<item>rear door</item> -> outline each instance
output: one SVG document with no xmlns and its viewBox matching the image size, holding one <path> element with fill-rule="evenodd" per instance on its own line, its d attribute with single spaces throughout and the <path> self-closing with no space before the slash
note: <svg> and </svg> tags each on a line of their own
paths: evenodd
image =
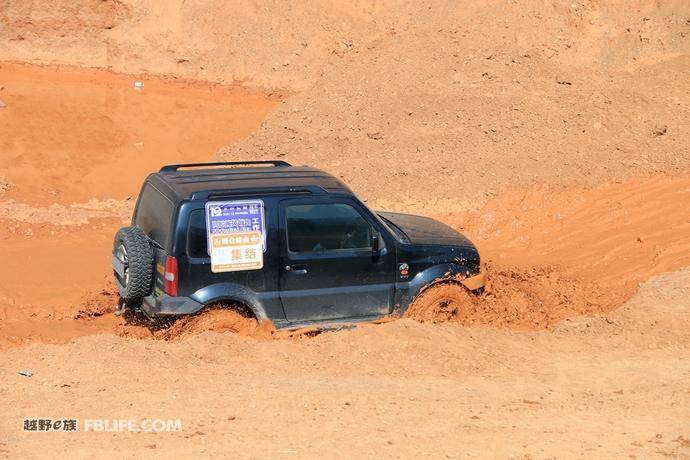
<svg viewBox="0 0 690 460">
<path fill-rule="evenodd" d="M 165 268 L 165 260 L 172 243 L 172 223 L 175 207 L 174 203 L 169 199 L 153 184 L 147 181 L 141 191 L 136 207 L 133 224 L 141 228 L 149 238 L 158 244 L 153 247 L 154 269 L 154 292 L 162 295 L 164 287 L 163 275 Z"/>
<path fill-rule="evenodd" d="M 395 254 L 393 242 L 380 238 L 380 251 L 375 253 L 372 247 L 374 235 L 382 234 L 379 225 L 360 204 L 347 198 L 336 200 L 330 197 L 281 200 L 279 220 L 281 227 L 281 259 L 280 296 L 288 321 L 310 321 L 382 315 L 392 312 L 395 279 Z"/>
</svg>

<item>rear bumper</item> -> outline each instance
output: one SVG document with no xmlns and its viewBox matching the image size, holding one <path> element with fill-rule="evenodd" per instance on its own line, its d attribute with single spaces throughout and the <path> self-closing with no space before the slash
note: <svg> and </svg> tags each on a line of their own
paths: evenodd
<svg viewBox="0 0 690 460">
<path fill-rule="evenodd" d="M 169 316 L 186 315 L 195 313 L 202 309 L 204 305 L 188 297 L 172 297 L 167 295 L 157 296 L 151 296 L 144 297 L 141 307 L 142 310 L 148 317 L 153 318 L 163 316 Z"/>
<path fill-rule="evenodd" d="M 483 288 L 486 285 L 487 279 L 486 273 L 480 273 L 476 275 L 468 278 L 461 279 L 461 282 L 468 290 L 473 291 Z"/>
</svg>

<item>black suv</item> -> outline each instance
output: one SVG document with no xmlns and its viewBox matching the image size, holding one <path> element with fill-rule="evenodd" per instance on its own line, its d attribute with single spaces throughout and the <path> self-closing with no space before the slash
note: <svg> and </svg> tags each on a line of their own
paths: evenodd
<svg viewBox="0 0 690 460">
<path fill-rule="evenodd" d="M 418 293 L 439 280 L 454 280 L 462 291 L 477 291 L 485 285 L 477 249 L 468 239 L 448 226 L 430 218 L 405 214 L 370 211 L 340 179 L 320 170 L 308 167 L 294 167 L 283 161 L 242 162 L 170 165 L 148 176 L 139 195 L 131 226 L 120 229 L 115 238 L 112 263 L 123 306 L 143 311 L 149 318 L 196 313 L 209 304 L 225 301 L 239 303 L 251 310 L 258 320 L 271 320 L 276 328 L 300 326 L 311 323 L 369 320 L 397 312 L 404 313 Z M 244 265 L 236 263 L 245 254 L 250 262 Z M 227 217 L 216 204 L 229 206 Z M 212 261 L 210 244 L 218 256 Z"/>
</svg>

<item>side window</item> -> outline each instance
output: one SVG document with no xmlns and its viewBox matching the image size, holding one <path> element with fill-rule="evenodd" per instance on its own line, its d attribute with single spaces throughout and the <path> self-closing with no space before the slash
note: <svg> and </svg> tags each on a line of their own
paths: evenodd
<svg viewBox="0 0 690 460">
<path fill-rule="evenodd" d="M 204 209 L 197 209 L 190 213 L 187 235 L 187 253 L 189 257 L 198 258 L 208 258 L 207 239 L 207 229 L 205 211 Z"/>
<path fill-rule="evenodd" d="M 146 234 L 167 249 L 170 240 L 170 236 L 171 222 L 174 209 L 173 203 L 164 196 L 151 183 L 146 183 L 141 193 L 137 206 L 136 216 L 134 221 Z"/>
<path fill-rule="evenodd" d="M 372 226 L 351 206 L 346 204 L 314 204 L 312 205 L 293 205 L 286 208 L 288 247 L 291 252 L 312 252 L 347 249 L 371 249 Z"/>
</svg>

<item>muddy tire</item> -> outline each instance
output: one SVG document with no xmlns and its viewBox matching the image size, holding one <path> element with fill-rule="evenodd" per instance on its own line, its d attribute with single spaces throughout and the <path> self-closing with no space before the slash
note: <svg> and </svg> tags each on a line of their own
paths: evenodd
<svg viewBox="0 0 690 460">
<path fill-rule="evenodd" d="M 424 290 L 415 298 L 405 314 L 405 317 L 409 317 L 421 322 L 430 322 L 437 323 L 449 321 L 457 317 L 460 313 L 471 305 L 471 295 L 465 287 L 458 283 L 439 283 L 429 287 Z"/>
<path fill-rule="evenodd" d="M 153 252 L 147 236 L 139 227 L 130 226 L 121 228 L 115 236 L 113 248 L 113 256 L 124 264 L 124 271 L 122 275 L 113 270 L 120 297 L 127 303 L 137 303 L 144 297 L 150 294 L 152 289 L 153 271 Z"/>
</svg>

